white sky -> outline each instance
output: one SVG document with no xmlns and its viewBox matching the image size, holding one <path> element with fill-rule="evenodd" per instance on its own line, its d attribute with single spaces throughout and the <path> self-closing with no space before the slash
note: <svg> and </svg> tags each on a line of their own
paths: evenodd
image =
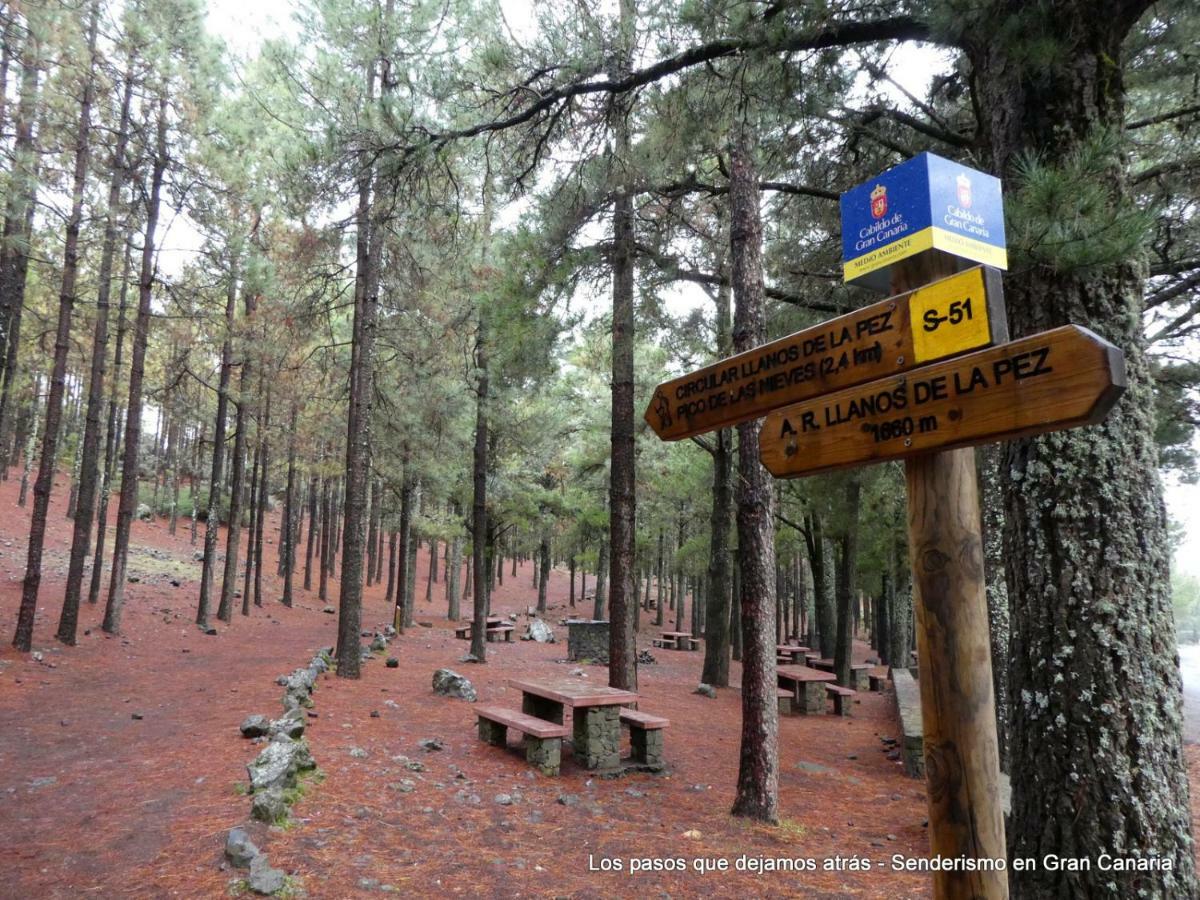
<svg viewBox="0 0 1200 900">
<path fill-rule="evenodd" d="M 210 30 L 224 39 L 231 50 L 243 58 L 253 55 L 263 39 L 271 36 L 297 34 L 291 17 L 296 5 L 292 0 L 208 0 Z M 1186 539 L 1176 555 L 1175 565 L 1180 570 L 1200 577 L 1200 485 L 1180 484 L 1177 479 L 1165 479 L 1167 504 L 1171 516 L 1186 528 Z M 913 95 L 923 98 L 932 75 L 947 65 L 947 57 L 924 47 L 906 44 L 894 50 L 890 56 L 892 76 Z M 665 294 L 666 305 L 675 316 L 710 302 L 699 286 L 682 283 Z M 508 24 L 519 33 L 532 26 L 533 14 L 531 0 L 500 0 Z M 185 252 L 188 246 L 198 246 L 198 235 L 189 235 L 189 223 L 177 219 L 168 244 Z M 901 92 L 889 86 L 887 92 L 899 102 L 904 102 Z M 164 259 L 165 268 L 172 269 L 176 267 Z"/>
</svg>

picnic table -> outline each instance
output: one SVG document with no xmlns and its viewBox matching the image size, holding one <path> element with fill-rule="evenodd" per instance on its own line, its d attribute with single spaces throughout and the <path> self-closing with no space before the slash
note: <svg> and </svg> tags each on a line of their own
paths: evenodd
<svg viewBox="0 0 1200 900">
<path fill-rule="evenodd" d="M 594 685 L 572 678 L 544 680 L 511 680 L 509 685 L 523 691 L 522 713 L 562 725 L 564 718 L 564 707 L 572 708 L 573 746 L 575 757 L 588 769 L 617 769 L 620 765 L 620 706 L 638 702 L 637 693 L 600 685 Z"/>
<path fill-rule="evenodd" d="M 836 678 L 832 673 L 797 665 L 786 665 L 777 667 L 777 676 L 780 686 L 791 687 L 794 693 L 793 709 L 801 713 L 821 713 L 825 711 L 826 701 L 825 684 L 835 682 Z"/>
<path fill-rule="evenodd" d="M 868 690 L 869 673 L 872 668 L 871 664 L 851 664 L 850 669 L 854 688 L 860 690 Z M 821 670 L 831 672 L 835 672 L 835 661 L 831 659 L 817 659 L 808 661 L 809 666 Z"/>
<path fill-rule="evenodd" d="M 488 615 L 485 621 L 485 638 L 489 640 L 496 640 L 501 634 L 511 643 L 511 632 L 515 627 L 505 620 L 501 615 Z M 469 639 L 473 630 L 473 622 L 466 622 L 455 629 L 456 636 L 460 639 Z"/>
<path fill-rule="evenodd" d="M 790 657 L 792 663 L 800 665 L 804 664 L 804 655 L 811 649 L 804 646 L 789 644 L 781 644 L 777 646 L 777 655 L 783 657 Z"/>
<path fill-rule="evenodd" d="M 657 643 L 665 649 L 690 650 L 698 649 L 698 641 L 694 638 L 690 632 L 672 631 L 662 631 L 661 638 Z"/>
</svg>

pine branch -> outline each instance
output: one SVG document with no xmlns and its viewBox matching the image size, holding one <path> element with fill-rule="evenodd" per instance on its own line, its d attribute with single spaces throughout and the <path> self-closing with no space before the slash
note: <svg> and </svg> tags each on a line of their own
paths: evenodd
<svg viewBox="0 0 1200 900">
<path fill-rule="evenodd" d="M 571 99 L 596 94 L 623 94 L 695 67 L 721 59 L 755 53 L 793 53 L 884 41 L 914 41 L 933 42 L 937 41 L 930 25 L 914 17 L 904 15 L 872 21 L 838 23 L 810 31 L 721 39 L 693 47 L 622 77 L 585 78 L 550 88 L 535 101 L 518 112 L 497 119 L 443 132 L 428 132 L 416 143 L 388 147 L 404 157 L 428 148 L 438 148 L 453 141 L 505 130 L 531 122 Z M 521 85 L 522 93 L 532 90 L 528 85 Z"/>
</svg>

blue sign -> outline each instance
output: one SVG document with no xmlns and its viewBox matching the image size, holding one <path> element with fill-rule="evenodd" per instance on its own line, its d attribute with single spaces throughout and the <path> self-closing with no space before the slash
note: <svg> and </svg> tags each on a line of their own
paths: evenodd
<svg viewBox="0 0 1200 900">
<path fill-rule="evenodd" d="M 1007 263 L 1000 179 L 925 152 L 841 194 L 844 281 L 887 291 L 889 287 L 889 269 L 892 264 L 930 249 L 938 249 L 966 260 L 1004 269 Z"/>
</svg>

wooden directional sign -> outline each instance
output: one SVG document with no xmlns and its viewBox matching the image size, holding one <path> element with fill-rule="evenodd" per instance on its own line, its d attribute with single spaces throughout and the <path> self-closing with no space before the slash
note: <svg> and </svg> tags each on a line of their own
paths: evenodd
<svg viewBox="0 0 1200 900">
<path fill-rule="evenodd" d="M 761 432 L 761 462 L 775 477 L 795 477 L 945 449 L 968 446 L 1096 423 L 1102 419 L 1125 389 L 1124 355 L 1119 349 L 1082 327 L 1069 325 L 1023 339 L 824 396 L 773 412 L 765 419 Z"/>
<path fill-rule="evenodd" d="M 645 414 L 646 420 L 662 440 L 677 440 L 756 418 L 773 409 L 1007 340 L 1007 326 L 998 271 L 976 267 L 723 360 L 692 373 L 659 385 Z"/>
</svg>

